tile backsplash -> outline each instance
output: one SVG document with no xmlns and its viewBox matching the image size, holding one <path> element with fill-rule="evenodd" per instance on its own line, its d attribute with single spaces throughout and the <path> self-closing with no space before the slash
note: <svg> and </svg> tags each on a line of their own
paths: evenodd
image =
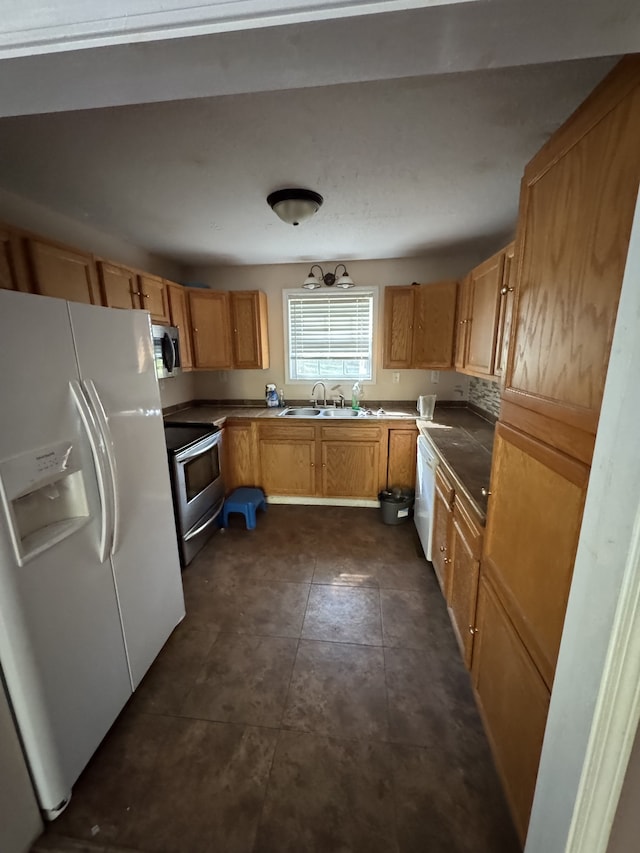
<svg viewBox="0 0 640 853">
<path fill-rule="evenodd" d="M 470 403 L 498 419 L 500 412 L 501 390 L 499 382 L 492 382 L 471 376 L 469 388 L 469 403 Z"/>
</svg>

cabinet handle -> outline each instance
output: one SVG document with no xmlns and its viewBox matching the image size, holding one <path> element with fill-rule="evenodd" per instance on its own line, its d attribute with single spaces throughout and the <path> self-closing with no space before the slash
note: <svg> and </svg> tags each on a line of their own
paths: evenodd
<svg viewBox="0 0 640 853">
<path fill-rule="evenodd" d="M 477 634 L 478 633 L 478 629 L 475 627 L 470 625 L 468 628 L 470 634 L 473 635 Z"/>
<path fill-rule="evenodd" d="M 313 468 L 315 467 L 315 463 L 312 462 L 311 465 L 312 469 Z"/>
<path fill-rule="evenodd" d="M 483 497 L 487 497 L 491 495 L 492 495 L 492 491 L 489 490 L 483 487 L 482 489 L 481 487 L 481 493 Z"/>
<path fill-rule="evenodd" d="M 446 546 L 440 546 L 439 550 L 442 552 L 446 551 Z"/>
<path fill-rule="evenodd" d="M 449 564 L 447 563 L 451 562 L 449 558 L 445 557 L 443 561 L 444 563 L 445 564 Z"/>
<path fill-rule="evenodd" d="M 505 286 L 501 288 L 500 292 L 502 295 L 506 295 L 507 293 L 515 291 L 513 287 L 509 287 Z"/>
<path fill-rule="evenodd" d="M 149 294 L 144 293 L 140 294 L 146 299 L 150 299 Z"/>
</svg>

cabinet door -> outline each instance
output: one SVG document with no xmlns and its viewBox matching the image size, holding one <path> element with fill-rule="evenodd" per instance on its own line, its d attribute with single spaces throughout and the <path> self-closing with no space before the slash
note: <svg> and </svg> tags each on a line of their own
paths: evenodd
<svg viewBox="0 0 640 853">
<path fill-rule="evenodd" d="M 474 521 L 458 495 L 456 495 L 451 528 L 451 550 L 450 575 L 448 600 L 450 616 L 466 666 L 471 667 L 474 639 L 476 628 L 476 609 L 482 535 L 482 530 Z"/>
<path fill-rule="evenodd" d="M 10 229 L 0 225 L 0 288 L 28 292 L 30 291 L 29 283 L 24 254 L 24 250 L 19 236 Z"/>
<path fill-rule="evenodd" d="M 232 362 L 229 306 L 229 293 L 194 289 L 189 289 L 189 308 L 191 319 L 194 349 L 194 363 L 197 368 L 220 369 L 231 368 Z"/>
<path fill-rule="evenodd" d="M 496 429 L 492 463 L 491 488 L 483 552 L 483 569 L 490 578 L 523 642 L 548 686 L 552 686 L 580 529 L 589 470 L 587 466 L 518 431 L 499 423 Z"/>
<path fill-rule="evenodd" d="M 234 291 L 230 293 L 231 316 L 233 339 L 233 364 L 234 368 L 255 369 L 265 369 L 269 367 L 269 357 L 267 323 L 267 308 L 266 295 L 258 291 Z"/>
<path fill-rule="evenodd" d="M 180 347 L 182 367 L 183 370 L 190 370 L 193 365 L 191 330 L 188 320 L 188 308 L 187 299 L 184 287 L 169 282 L 165 282 L 169 308 L 170 321 L 171 325 L 178 328 L 180 337 Z"/>
<path fill-rule="evenodd" d="M 226 494 L 241 486 L 255 486 L 261 477 L 255 467 L 253 450 L 254 444 L 252 422 L 227 422 L 224 427 L 223 446 L 223 473 Z"/>
<path fill-rule="evenodd" d="M 457 281 L 445 281 L 435 283 L 420 285 L 414 289 L 415 293 L 413 328 L 412 367 L 424 369 L 444 369 L 452 367 L 456 313 Z"/>
<path fill-rule="evenodd" d="M 414 301 L 415 286 L 404 286 L 402 287 L 386 287 L 384 302 L 384 334 L 383 367 L 388 369 L 405 368 L 410 368 L 412 364 Z"/>
<path fill-rule="evenodd" d="M 312 496 L 316 491 L 315 462 L 315 439 L 308 440 L 300 439 L 261 438 L 259 442 L 259 453 L 261 473 L 261 486 L 267 495 Z"/>
<path fill-rule="evenodd" d="M 347 441 L 334 440 L 321 442 L 321 469 L 322 473 L 321 492 L 324 497 L 376 498 L 379 490 L 380 445 L 378 441 Z"/>
<path fill-rule="evenodd" d="M 450 556 L 452 552 L 451 543 L 452 506 L 454 494 L 453 487 L 437 468 L 436 473 L 436 484 L 434 508 L 434 523 L 432 557 L 432 563 L 441 589 L 445 599 L 449 599 L 449 570 Z"/>
<path fill-rule="evenodd" d="M 27 239 L 26 244 L 31 265 L 36 292 L 42 295 L 61 298 L 71 301 L 99 305 L 101 301 L 94 262 L 91 255 L 81 253 L 59 246 L 34 239 Z"/>
<path fill-rule="evenodd" d="M 515 244 L 513 243 L 504 250 L 504 260 L 502 280 L 500 291 L 500 298 L 498 322 L 496 338 L 496 347 L 494 367 L 494 374 L 498 376 L 503 375 L 507 354 L 512 320 L 515 272 L 514 263 Z"/>
<path fill-rule="evenodd" d="M 124 309 L 134 309 L 141 308 L 141 304 L 136 273 L 129 269 L 103 261 L 98 261 L 97 265 L 102 294 L 103 304 L 108 307 Z"/>
<path fill-rule="evenodd" d="M 526 167 L 522 185 L 516 245 L 518 250 L 516 294 L 512 339 L 506 373 L 504 398 L 508 405 L 504 412 L 510 423 L 587 462 L 591 460 L 640 176 L 640 57 L 633 56 L 622 61 Z"/>
<path fill-rule="evenodd" d="M 415 489 L 416 475 L 417 447 L 416 441 L 418 433 L 417 429 L 390 429 L 389 433 L 387 481 L 387 487 L 400 486 Z"/>
<path fill-rule="evenodd" d="M 144 310 L 148 310 L 154 323 L 163 324 L 169 324 L 170 320 L 168 298 L 164 280 L 161 278 L 147 274 L 139 274 L 138 280 L 141 302 L 141 306 Z"/>
<path fill-rule="evenodd" d="M 477 699 L 494 758 L 521 842 L 525 840 L 533 797 L 549 704 L 550 693 L 518 636 L 491 585 L 483 575 L 480 582 L 477 613 L 477 631 L 472 670 L 472 676 Z"/>
<path fill-rule="evenodd" d="M 463 371 L 466 364 L 469 323 L 469 299 L 470 277 L 468 276 L 459 283 L 456 316 L 455 350 L 454 363 L 456 370 Z"/>
<path fill-rule="evenodd" d="M 466 364 L 466 368 L 469 372 L 480 375 L 492 375 L 494 368 L 499 311 L 500 291 L 502 285 L 504 256 L 501 251 L 477 267 L 470 273 L 469 296 L 470 303 L 469 308 L 470 318 Z"/>
</svg>

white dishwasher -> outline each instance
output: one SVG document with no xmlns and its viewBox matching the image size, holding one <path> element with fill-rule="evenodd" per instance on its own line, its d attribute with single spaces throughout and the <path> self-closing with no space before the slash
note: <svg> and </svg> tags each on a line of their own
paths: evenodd
<svg viewBox="0 0 640 853">
<path fill-rule="evenodd" d="M 427 560 L 432 560 L 432 548 L 435 493 L 435 475 L 438 462 L 436 454 L 431 447 L 427 438 L 419 433 L 417 440 L 417 477 L 414 516 L 415 525 Z"/>
</svg>

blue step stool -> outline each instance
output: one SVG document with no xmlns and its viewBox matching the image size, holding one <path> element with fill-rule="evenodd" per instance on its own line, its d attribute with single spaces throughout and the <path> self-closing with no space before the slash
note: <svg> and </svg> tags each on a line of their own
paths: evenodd
<svg viewBox="0 0 640 853">
<path fill-rule="evenodd" d="M 230 513 L 241 513 L 245 516 L 246 528 L 251 530 L 256 528 L 256 509 L 261 508 L 266 511 L 266 501 L 265 496 L 262 490 L 258 488 L 251 488 L 244 487 L 235 489 L 225 501 L 222 516 L 222 527 L 228 527 L 228 517 Z"/>
</svg>

